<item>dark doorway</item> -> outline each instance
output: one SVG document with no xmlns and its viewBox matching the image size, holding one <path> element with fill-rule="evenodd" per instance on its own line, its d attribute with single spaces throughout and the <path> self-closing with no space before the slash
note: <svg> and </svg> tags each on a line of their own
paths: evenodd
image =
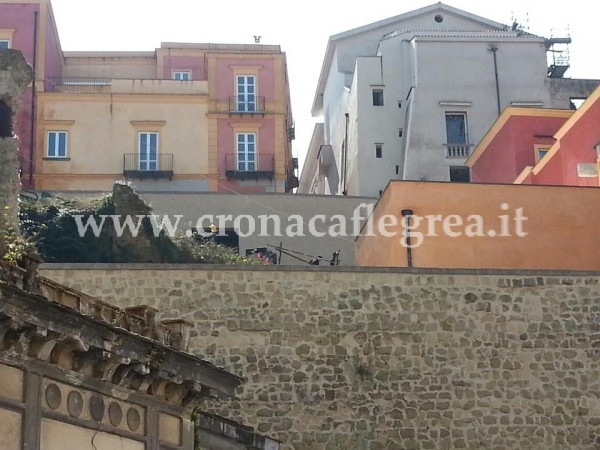
<svg viewBox="0 0 600 450">
<path fill-rule="evenodd" d="M 0 138 L 12 137 L 13 133 L 12 122 L 12 111 L 10 107 L 4 101 L 0 100 Z"/>
</svg>

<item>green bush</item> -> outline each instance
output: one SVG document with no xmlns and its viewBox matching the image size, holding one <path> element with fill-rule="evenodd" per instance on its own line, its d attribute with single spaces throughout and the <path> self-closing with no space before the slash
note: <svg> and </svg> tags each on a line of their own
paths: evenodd
<svg viewBox="0 0 600 450">
<path fill-rule="evenodd" d="M 116 214 L 112 194 L 96 198 L 65 200 L 53 198 L 35 201 L 25 200 L 20 202 L 20 221 L 21 231 L 25 238 L 35 243 L 42 259 L 47 262 L 60 263 L 128 263 L 143 262 L 166 263 L 247 264 L 258 264 L 257 260 L 238 255 L 234 250 L 217 244 L 208 240 L 199 240 L 193 237 L 180 236 L 172 238 L 163 231 L 156 237 L 148 220 L 144 219 L 140 240 L 126 243 L 117 238 L 111 220 L 106 220 L 98 238 L 89 230 L 83 237 L 79 236 L 75 215 L 82 215 L 84 224 L 89 216 L 94 216 L 99 221 L 101 215 Z M 135 242 L 143 243 L 136 247 Z M 149 254 L 152 260 L 148 261 Z"/>
</svg>

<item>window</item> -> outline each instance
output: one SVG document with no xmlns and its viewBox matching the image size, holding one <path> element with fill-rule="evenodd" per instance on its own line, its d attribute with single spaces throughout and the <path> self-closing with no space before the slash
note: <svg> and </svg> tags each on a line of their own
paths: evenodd
<svg viewBox="0 0 600 450">
<path fill-rule="evenodd" d="M 535 160 L 536 164 L 547 154 L 550 149 L 550 146 L 538 145 L 534 145 L 535 156 Z"/>
<path fill-rule="evenodd" d="M 238 75 L 236 78 L 237 111 L 246 112 L 252 112 L 256 111 L 256 78 L 252 75 Z"/>
<path fill-rule="evenodd" d="M 10 48 L 10 40 L 0 39 L 0 48 L 2 48 L 6 49 Z"/>
<path fill-rule="evenodd" d="M 173 73 L 173 79 L 176 80 L 183 81 L 187 81 L 191 80 L 191 73 L 188 71 L 176 71 L 174 72 Z"/>
<path fill-rule="evenodd" d="M 401 127 L 398 132 L 398 135 L 399 137 L 403 137 L 403 130 Z"/>
<path fill-rule="evenodd" d="M 447 144 L 468 144 L 467 134 L 466 113 L 446 113 L 445 117 L 446 123 Z"/>
<path fill-rule="evenodd" d="M 372 93 L 373 106 L 383 106 L 384 104 L 384 100 L 383 89 L 374 89 L 373 88 Z"/>
<path fill-rule="evenodd" d="M 237 133 L 237 170 L 241 172 L 257 171 L 256 162 L 256 133 Z"/>
<path fill-rule="evenodd" d="M 462 166 L 449 167 L 450 173 L 450 182 L 466 183 L 470 183 L 470 167 Z"/>
<path fill-rule="evenodd" d="M 376 158 L 382 158 L 382 152 L 383 144 L 375 144 L 376 156 Z"/>
<path fill-rule="evenodd" d="M 158 171 L 158 133 L 154 132 L 139 132 L 139 139 L 138 149 L 139 161 L 139 171 Z"/>
<path fill-rule="evenodd" d="M 67 158 L 67 131 L 49 131 L 47 137 L 48 135 L 47 144 L 47 152 L 46 156 L 49 158 Z"/>
</svg>

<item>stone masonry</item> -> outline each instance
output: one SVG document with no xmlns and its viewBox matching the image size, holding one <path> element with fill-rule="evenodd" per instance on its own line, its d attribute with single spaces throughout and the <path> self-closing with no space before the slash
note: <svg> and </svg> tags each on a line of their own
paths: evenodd
<svg viewBox="0 0 600 450">
<path fill-rule="evenodd" d="M 183 266 L 45 266 L 41 274 L 122 307 L 146 304 L 167 312 L 162 319 L 183 318 L 194 322 L 190 349 L 201 357 L 247 378 L 237 399 L 224 404 L 205 404 L 203 408 L 257 427 L 259 431 L 284 442 L 286 450 L 384 450 L 458 448 L 489 449 L 591 449 L 600 448 L 600 274 L 449 271 L 318 268 Z"/>
<path fill-rule="evenodd" d="M 26 62 L 23 56 L 19 51 L 10 49 L 0 49 L 0 260 L 6 251 L 5 233 L 18 233 L 18 203 L 20 188 L 18 153 L 19 142 L 12 134 L 13 127 L 12 120 L 13 113 L 17 108 L 20 102 L 22 92 L 33 79 L 33 70 Z"/>
</svg>

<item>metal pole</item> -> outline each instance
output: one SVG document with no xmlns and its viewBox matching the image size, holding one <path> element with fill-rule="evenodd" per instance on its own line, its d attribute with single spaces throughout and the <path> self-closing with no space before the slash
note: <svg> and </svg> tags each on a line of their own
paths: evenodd
<svg viewBox="0 0 600 450">
<path fill-rule="evenodd" d="M 409 230 L 410 230 L 410 218 L 413 214 L 413 210 L 409 209 L 405 209 L 401 211 L 401 214 L 406 221 L 405 232 L 406 230 L 406 235 L 407 257 L 407 266 L 412 268 L 413 264 L 412 253 L 411 238 Z"/>
</svg>

